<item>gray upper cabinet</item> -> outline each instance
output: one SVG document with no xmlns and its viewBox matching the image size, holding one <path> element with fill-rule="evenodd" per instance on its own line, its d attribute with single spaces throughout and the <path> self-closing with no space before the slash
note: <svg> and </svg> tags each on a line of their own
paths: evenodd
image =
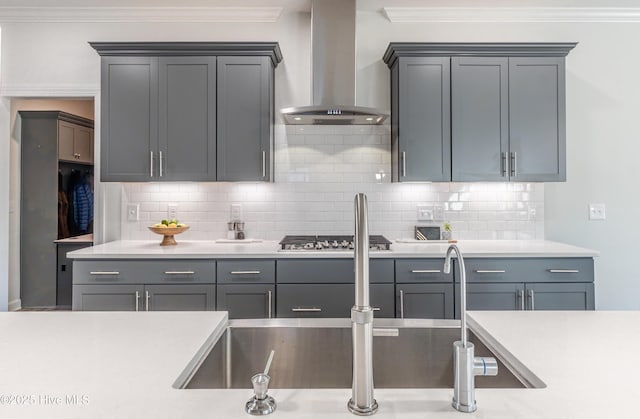
<svg viewBox="0 0 640 419">
<path fill-rule="evenodd" d="M 510 179 L 514 181 L 566 181 L 565 99 L 565 71 L 564 58 L 552 57 L 519 57 L 509 59 L 509 128 L 510 150 Z"/>
<path fill-rule="evenodd" d="M 403 57 L 391 68 L 393 89 L 392 106 L 392 176 L 395 181 L 451 181 L 450 114 L 450 59 L 446 57 Z"/>
<path fill-rule="evenodd" d="M 125 42 L 121 43 L 90 43 L 102 57 L 102 89 L 101 181 L 263 181 L 272 180 L 272 147 L 274 111 L 274 69 L 282 59 L 278 43 L 268 42 L 165 42 L 159 43 Z"/>
<path fill-rule="evenodd" d="M 157 158 L 158 178 L 169 181 L 216 181 L 216 57 L 160 57 L 159 62 L 159 119 Z"/>
<path fill-rule="evenodd" d="M 93 164 L 93 128 L 87 127 L 64 121 L 58 121 L 58 160 L 63 161 L 85 164 Z"/>
<path fill-rule="evenodd" d="M 392 146 L 392 181 L 510 181 L 542 182 L 566 180 L 565 97 L 565 56 L 575 47 L 576 43 L 391 43 L 382 58 L 391 70 Z"/>
<path fill-rule="evenodd" d="M 218 58 L 218 110 L 217 115 L 218 149 L 218 181 L 266 181 L 271 179 L 271 171 L 270 167 L 271 155 L 273 108 L 273 68 L 268 57 L 244 57 L 228 56 Z"/>
<path fill-rule="evenodd" d="M 109 57 L 102 58 L 101 88 L 102 92 L 101 103 L 101 181 L 142 181 L 157 180 L 158 173 L 154 168 L 154 157 L 157 158 L 158 77 L 156 57 Z"/>
<path fill-rule="evenodd" d="M 451 70 L 452 88 L 451 93 L 452 115 L 452 181 L 494 181 L 507 180 L 506 159 L 508 148 L 508 59 L 503 57 L 453 57 Z"/>
</svg>

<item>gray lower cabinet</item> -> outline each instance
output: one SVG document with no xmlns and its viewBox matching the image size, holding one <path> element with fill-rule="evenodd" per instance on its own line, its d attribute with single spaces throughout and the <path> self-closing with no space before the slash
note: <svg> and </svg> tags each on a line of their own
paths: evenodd
<svg viewBox="0 0 640 419">
<path fill-rule="evenodd" d="M 73 285 L 73 311 L 139 311 L 142 306 L 140 301 L 144 291 L 144 285 L 107 284 L 109 285 Z"/>
<path fill-rule="evenodd" d="M 277 284 L 277 317 L 306 317 L 339 318 L 350 317 L 355 298 L 355 288 L 353 284 Z M 383 318 L 394 318 L 393 284 L 370 284 L 370 303 L 374 311 L 374 317 Z"/>
<path fill-rule="evenodd" d="M 453 283 L 417 283 L 413 284 L 396 284 L 396 317 L 402 318 L 452 319 L 454 314 L 453 295 Z"/>
<path fill-rule="evenodd" d="M 164 284 L 160 285 L 146 285 L 144 297 L 145 301 L 144 306 L 146 311 L 210 311 L 215 310 L 215 305 L 216 301 L 215 297 L 216 293 L 215 285 L 211 284 Z"/>
<path fill-rule="evenodd" d="M 267 285 L 263 284 L 242 284 L 240 285 L 228 284 L 217 285 L 217 310 L 229 312 L 228 317 L 232 319 L 267 318 L 272 318 L 275 314 L 275 285 L 271 284 Z"/>
<path fill-rule="evenodd" d="M 547 283 L 538 283 L 536 284 L 526 284 L 526 297 L 529 310 L 594 310 L 594 283 L 557 283 L 553 284 Z"/>
<path fill-rule="evenodd" d="M 92 243 L 81 243 L 77 244 L 65 242 L 59 242 L 57 245 L 57 275 L 56 298 L 56 305 L 61 306 L 72 306 L 73 261 L 66 256 L 69 252 L 87 247 L 92 245 Z"/>
</svg>

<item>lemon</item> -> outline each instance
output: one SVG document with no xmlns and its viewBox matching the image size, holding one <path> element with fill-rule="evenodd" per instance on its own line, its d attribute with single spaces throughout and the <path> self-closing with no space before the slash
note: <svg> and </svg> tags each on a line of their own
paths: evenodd
<svg viewBox="0 0 640 419">
<path fill-rule="evenodd" d="M 171 223 L 167 226 L 170 228 L 174 228 L 177 227 L 177 224 L 175 223 Z"/>
</svg>

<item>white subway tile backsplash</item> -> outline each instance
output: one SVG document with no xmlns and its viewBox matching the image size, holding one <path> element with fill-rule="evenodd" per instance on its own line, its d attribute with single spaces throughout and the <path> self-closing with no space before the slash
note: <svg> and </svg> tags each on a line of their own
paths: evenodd
<svg viewBox="0 0 640 419">
<path fill-rule="evenodd" d="M 128 202 L 140 203 L 140 222 L 122 221 L 122 239 L 158 239 L 145 227 L 166 217 L 168 203 L 177 203 L 179 219 L 192 227 L 181 235 L 184 239 L 214 239 L 225 237 L 232 203 L 243 203 L 243 215 L 247 237 L 278 240 L 287 234 L 353 234 L 353 196 L 361 191 L 368 195 L 370 234 L 383 234 L 391 239 L 414 237 L 414 225 L 440 225 L 446 220 L 451 222 L 454 239 L 544 239 L 544 185 L 539 183 L 391 183 L 390 126 L 279 126 L 275 128 L 274 183 L 191 182 L 185 183 L 123 183 L 123 215 Z M 417 222 L 417 205 L 432 206 L 442 204 L 445 220 Z"/>
</svg>

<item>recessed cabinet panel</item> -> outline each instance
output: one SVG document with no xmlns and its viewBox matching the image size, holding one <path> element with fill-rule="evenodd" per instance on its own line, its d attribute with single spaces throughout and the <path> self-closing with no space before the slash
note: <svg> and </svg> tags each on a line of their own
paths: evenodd
<svg viewBox="0 0 640 419">
<path fill-rule="evenodd" d="M 216 179 L 216 57 L 161 57 L 159 61 L 159 138 L 158 163 L 158 175 L 167 180 L 212 181 Z"/>
<path fill-rule="evenodd" d="M 93 129 L 79 126 L 76 126 L 74 133 L 74 150 L 77 156 L 76 158 L 79 163 L 89 164 L 93 164 L 94 158 L 93 160 L 94 149 L 93 145 L 94 139 L 94 133 Z"/>
<path fill-rule="evenodd" d="M 186 284 L 182 285 L 173 284 L 169 285 L 145 285 L 145 311 L 210 311 L 215 309 L 215 285 Z"/>
<path fill-rule="evenodd" d="M 101 107 L 102 117 L 101 156 L 102 160 L 101 181 L 142 181 L 157 180 L 158 170 L 152 171 L 152 160 L 158 158 L 157 153 L 153 155 L 154 147 L 157 143 L 157 87 L 158 83 L 157 68 L 157 57 L 102 57 L 102 99 Z"/>
<path fill-rule="evenodd" d="M 567 283 L 565 284 L 557 283 L 555 284 L 526 284 L 527 309 L 531 310 L 594 310 L 594 283 Z"/>
<path fill-rule="evenodd" d="M 512 181 L 566 181 L 565 97 L 565 72 L 564 59 L 552 57 L 509 58 L 509 120 L 511 164 L 510 176 Z"/>
<path fill-rule="evenodd" d="M 275 285 L 252 284 L 234 285 L 224 284 L 217 287 L 217 310 L 222 311 L 228 311 L 229 319 L 269 318 L 275 315 Z"/>
<path fill-rule="evenodd" d="M 392 130 L 397 137 L 391 139 L 398 142 L 397 150 L 399 162 L 396 175 L 398 181 L 451 181 L 450 166 L 451 151 L 450 144 L 450 59 L 446 57 L 426 57 L 412 58 L 400 58 L 397 66 L 398 88 L 397 109 L 392 118 L 392 125 L 399 124 Z"/>
<path fill-rule="evenodd" d="M 61 121 L 58 124 L 58 159 L 68 161 L 75 161 L 74 142 L 74 125 Z"/>
<path fill-rule="evenodd" d="M 523 283 L 513 283 L 499 284 L 491 283 L 487 284 L 467 283 L 467 310 L 526 310 L 526 300 Z M 460 284 L 455 284 L 455 294 L 456 318 L 460 319 Z"/>
<path fill-rule="evenodd" d="M 453 297 L 453 283 L 449 284 L 427 283 L 423 284 L 396 284 L 396 317 L 406 318 L 452 319 L 454 314 Z"/>
<path fill-rule="evenodd" d="M 218 155 L 218 181 L 265 181 L 270 179 L 271 140 L 272 98 L 270 81 L 273 76 L 273 70 L 268 57 L 218 57 L 217 135 L 218 139 L 217 151 Z"/>
<path fill-rule="evenodd" d="M 142 296 L 144 287 L 141 285 L 131 285 L 110 284 L 106 285 L 73 285 L 73 311 L 136 311 L 143 310 Z"/>
<path fill-rule="evenodd" d="M 452 96 L 451 100 L 452 110 L 452 181 L 508 180 L 506 169 L 506 161 L 508 149 L 508 59 L 504 57 L 452 57 Z"/>
</svg>

